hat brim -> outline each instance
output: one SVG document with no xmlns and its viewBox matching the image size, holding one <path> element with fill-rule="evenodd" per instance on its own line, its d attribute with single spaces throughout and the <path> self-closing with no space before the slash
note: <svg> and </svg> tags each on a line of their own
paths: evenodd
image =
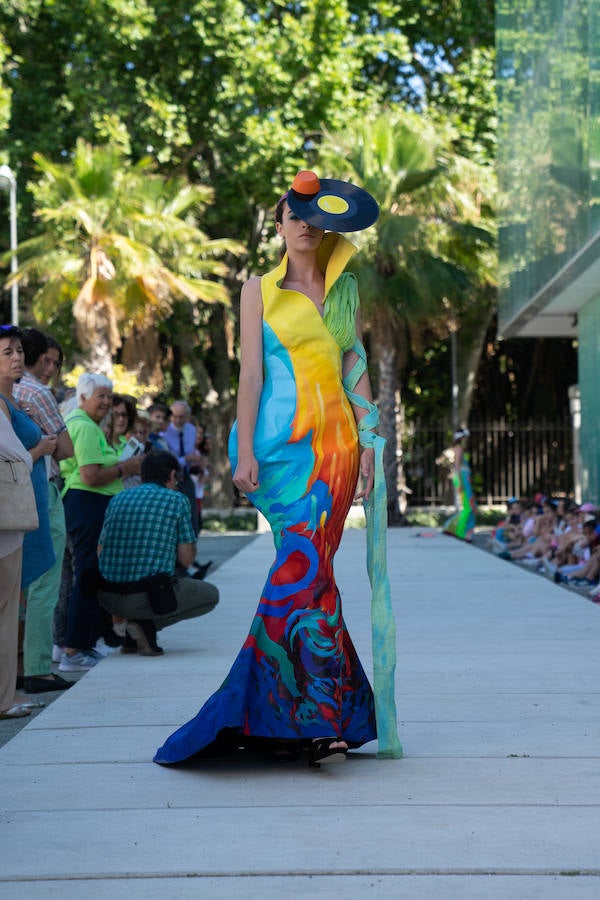
<svg viewBox="0 0 600 900">
<path fill-rule="evenodd" d="M 288 191 L 287 202 L 291 210 L 302 220 L 315 227 L 325 230 L 342 233 L 366 229 L 376 221 L 379 215 L 379 206 L 373 197 L 365 190 L 351 183 L 335 179 L 320 179 L 320 190 L 315 194 L 307 197 L 292 190 Z"/>
</svg>

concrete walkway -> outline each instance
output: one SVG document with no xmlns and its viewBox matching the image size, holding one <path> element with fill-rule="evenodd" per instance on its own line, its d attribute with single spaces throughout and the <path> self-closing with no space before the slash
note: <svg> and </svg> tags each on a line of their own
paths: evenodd
<svg viewBox="0 0 600 900">
<path fill-rule="evenodd" d="M 398 628 L 397 701 L 404 760 L 377 761 L 375 743 L 351 754 L 345 765 L 310 771 L 305 763 L 213 762 L 166 770 L 150 762 L 154 751 L 174 728 L 193 715 L 224 677 L 247 631 L 273 553 L 270 535 L 257 538 L 215 572 L 223 601 L 210 616 L 163 631 L 164 659 L 111 655 L 0 749 L 0 898 L 185 900 L 189 898 L 383 898 L 596 900 L 600 892 L 600 608 L 540 577 L 436 532 L 397 528 L 389 532 L 389 564 Z M 347 531 L 335 565 L 347 623 L 367 671 L 371 670 L 368 587 L 364 566 L 364 531 Z"/>
</svg>

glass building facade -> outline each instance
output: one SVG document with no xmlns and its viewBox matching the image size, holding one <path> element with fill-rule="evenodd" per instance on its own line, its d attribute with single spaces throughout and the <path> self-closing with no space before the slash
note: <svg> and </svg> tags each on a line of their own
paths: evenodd
<svg viewBox="0 0 600 900">
<path fill-rule="evenodd" d="M 497 72 L 499 115 L 499 185 L 500 269 L 499 332 L 505 337 L 532 336 L 574 337 L 578 339 L 581 406 L 581 489 L 586 498 L 600 503 L 599 465 L 600 458 L 600 0 L 496 0 Z"/>
</svg>

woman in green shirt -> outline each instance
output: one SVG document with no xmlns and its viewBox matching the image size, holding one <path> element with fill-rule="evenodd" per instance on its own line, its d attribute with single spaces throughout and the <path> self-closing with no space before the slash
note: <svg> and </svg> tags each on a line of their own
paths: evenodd
<svg viewBox="0 0 600 900">
<path fill-rule="evenodd" d="M 65 483 L 63 494 L 67 530 L 72 541 L 74 560 L 74 584 L 68 608 L 66 642 L 59 666 L 59 671 L 72 672 L 89 670 L 97 663 L 99 656 L 94 648 L 97 639 L 105 630 L 102 626 L 103 615 L 96 598 L 95 575 L 97 568 L 97 547 L 106 509 L 111 497 L 123 489 L 122 478 L 139 473 L 142 456 L 136 456 L 119 463 L 117 452 L 109 443 L 100 424 L 112 407 L 112 382 L 104 375 L 85 373 L 80 376 L 77 386 L 78 407 L 64 419 L 74 447 L 74 456 L 61 462 L 61 471 Z"/>
</svg>

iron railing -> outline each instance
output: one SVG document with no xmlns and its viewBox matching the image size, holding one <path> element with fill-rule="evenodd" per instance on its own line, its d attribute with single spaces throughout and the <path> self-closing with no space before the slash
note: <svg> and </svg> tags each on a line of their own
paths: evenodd
<svg viewBox="0 0 600 900">
<path fill-rule="evenodd" d="M 479 503 L 488 505 L 503 504 L 511 497 L 532 497 L 539 492 L 545 495 L 573 497 L 573 432 L 570 417 L 557 419 L 541 419 L 513 422 L 502 419 L 492 421 L 478 420 L 469 422 L 472 481 L 475 494 Z M 408 425 L 403 441 L 404 480 L 411 490 L 410 505 L 452 505 L 453 494 L 447 450 L 451 444 L 452 427 L 448 421 L 441 421 L 434 424 L 418 421 Z"/>
</svg>

